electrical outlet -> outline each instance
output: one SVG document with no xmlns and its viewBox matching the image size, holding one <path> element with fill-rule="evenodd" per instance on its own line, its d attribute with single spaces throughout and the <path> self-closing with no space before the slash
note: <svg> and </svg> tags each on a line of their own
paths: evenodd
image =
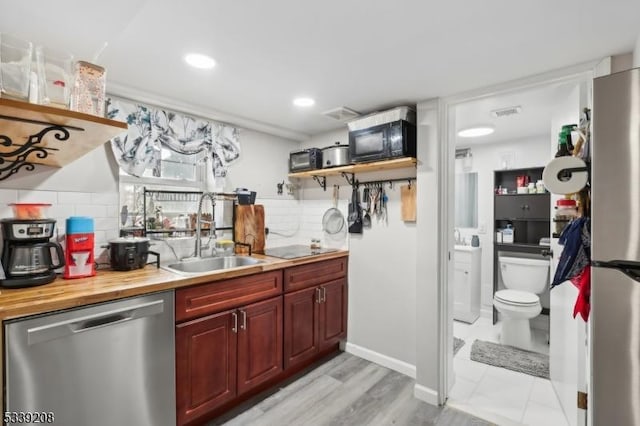
<svg viewBox="0 0 640 426">
<path fill-rule="evenodd" d="M 478 231 L 477 229 L 478 234 L 485 234 L 486 232 L 486 224 L 484 221 L 480 221 L 478 227 Z"/>
</svg>

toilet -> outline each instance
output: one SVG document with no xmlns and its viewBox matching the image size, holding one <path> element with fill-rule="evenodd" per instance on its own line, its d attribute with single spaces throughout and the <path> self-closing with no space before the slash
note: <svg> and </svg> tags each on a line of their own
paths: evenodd
<svg viewBox="0 0 640 426">
<path fill-rule="evenodd" d="M 498 261 L 503 282 L 506 289 L 495 292 L 493 302 L 494 306 L 501 315 L 502 323 L 502 329 L 500 340 L 502 344 L 530 350 L 532 346 L 531 332 L 529 320 L 539 315 L 543 311 L 538 295 L 544 292 L 548 286 L 549 260 L 499 256 Z"/>
</svg>

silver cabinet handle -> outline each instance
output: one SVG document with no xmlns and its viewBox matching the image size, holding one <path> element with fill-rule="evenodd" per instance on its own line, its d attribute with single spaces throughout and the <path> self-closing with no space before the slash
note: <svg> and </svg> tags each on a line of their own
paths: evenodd
<svg viewBox="0 0 640 426">
<path fill-rule="evenodd" d="M 326 289 L 325 287 L 321 287 L 322 293 L 322 302 L 325 303 L 326 303 Z"/>
<path fill-rule="evenodd" d="M 77 333 L 84 332 L 111 325 L 149 316 L 160 314 L 164 312 L 164 301 L 160 300 L 128 307 L 121 308 L 86 316 L 37 327 L 32 328 L 27 330 L 27 337 L 29 344 L 34 344 L 52 340 Z"/>
<path fill-rule="evenodd" d="M 319 287 L 315 289 L 316 297 L 316 303 L 319 304 L 321 303 L 321 291 Z"/>
<path fill-rule="evenodd" d="M 236 312 L 232 312 L 233 323 L 232 332 L 237 333 L 238 331 L 238 316 Z"/>
<path fill-rule="evenodd" d="M 246 311 L 240 310 L 240 313 L 242 317 L 242 323 L 240 327 L 242 330 L 246 330 L 247 326 L 247 318 Z"/>
</svg>

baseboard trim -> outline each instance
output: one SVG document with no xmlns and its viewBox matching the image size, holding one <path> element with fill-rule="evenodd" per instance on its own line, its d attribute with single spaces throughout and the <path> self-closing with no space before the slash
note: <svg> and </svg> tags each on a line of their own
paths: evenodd
<svg viewBox="0 0 640 426">
<path fill-rule="evenodd" d="M 347 342 L 345 346 L 345 350 L 346 352 L 388 368 L 415 379 L 416 377 L 416 368 L 415 366 L 400 360 L 387 356 L 366 348 Z"/>
<path fill-rule="evenodd" d="M 414 385 L 414 396 L 418 399 L 422 401 L 426 402 L 432 405 L 438 405 L 438 393 L 434 390 L 418 384 Z"/>
<path fill-rule="evenodd" d="M 485 318 L 492 319 L 493 315 L 493 311 L 492 307 L 488 307 L 482 306 L 480 312 L 480 316 L 481 318 Z"/>
</svg>

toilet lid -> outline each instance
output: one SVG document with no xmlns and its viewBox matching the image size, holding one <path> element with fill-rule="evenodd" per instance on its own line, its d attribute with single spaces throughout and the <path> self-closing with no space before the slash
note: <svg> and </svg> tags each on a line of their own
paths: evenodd
<svg viewBox="0 0 640 426">
<path fill-rule="evenodd" d="M 539 301 L 539 297 L 535 294 L 528 292 L 516 290 L 508 289 L 504 289 L 506 290 L 501 290 L 495 293 L 494 298 L 499 301 L 506 304 L 521 306 L 525 306 L 536 305 Z"/>
</svg>

